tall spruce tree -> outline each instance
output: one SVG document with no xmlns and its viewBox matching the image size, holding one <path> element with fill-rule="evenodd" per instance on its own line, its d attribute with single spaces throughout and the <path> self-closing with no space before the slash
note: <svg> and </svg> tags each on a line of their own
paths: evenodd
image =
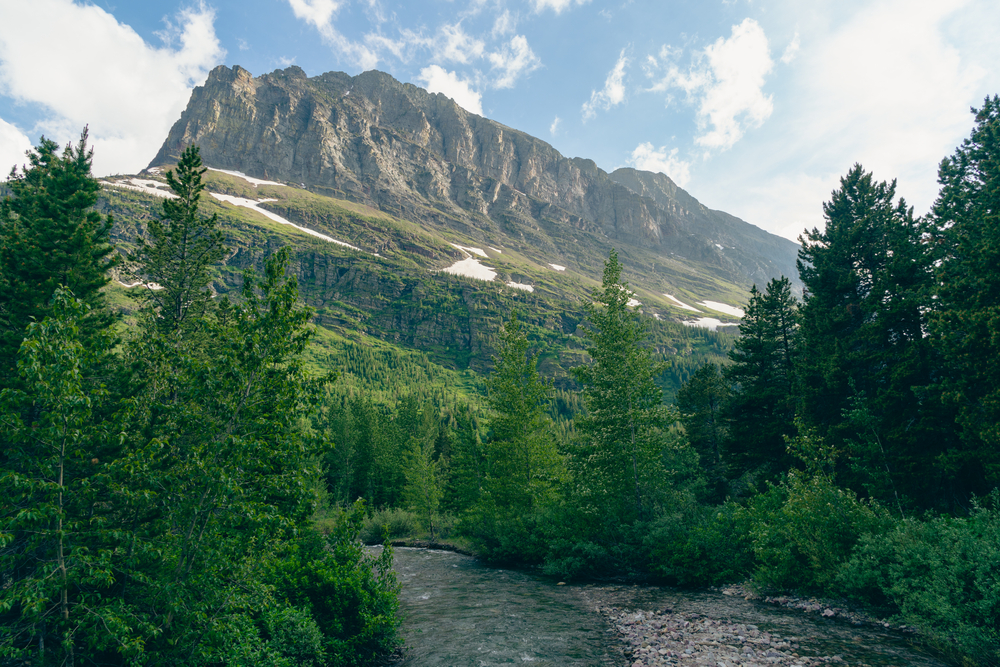
<svg viewBox="0 0 1000 667">
<path fill-rule="evenodd" d="M 570 471 L 573 477 L 573 496 L 580 507 L 594 518 L 593 528 L 614 531 L 624 525 L 652 517 L 670 482 L 670 472 L 665 464 L 665 451 L 669 446 L 667 428 L 676 418 L 662 402 L 662 392 L 654 380 L 667 366 L 662 362 L 654 362 L 649 349 L 644 346 L 646 331 L 638 315 L 629 303 L 633 296 L 628 283 L 623 281 L 617 253 L 613 248 L 604 267 L 602 286 L 594 291 L 593 302 L 587 305 L 591 328 L 587 331 L 588 352 L 593 362 L 573 368 L 572 373 L 582 386 L 587 413 L 575 422 L 581 440 L 570 449 Z"/>
<path fill-rule="evenodd" d="M 529 556 L 540 548 L 533 514 L 542 506 L 554 500 L 554 486 L 562 477 L 563 465 L 557 450 L 551 420 L 548 416 L 550 385 L 542 381 L 537 372 L 537 355 L 529 354 L 527 336 L 515 312 L 501 329 L 499 351 L 494 360 L 494 370 L 486 380 L 487 402 L 490 409 L 490 437 L 483 447 L 485 473 L 480 498 L 473 510 L 475 532 L 490 557 L 507 560 Z"/>
<path fill-rule="evenodd" d="M 798 353 L 798 310 L 789 279 L 783 276 L 770 281 L 762 293 L 754 285 L 739 328 L 740 334 L 729 354 L 732 363 L 724 368 L 723 373 L 733 385 L 733 392 L 726 411 L 731 422 L 731 435 L 726 454 L 730 474 L 735 477 L 751 472 L 771 477 L 788 468 L 792 462 L 786 453 L 785 437 L 794 435 L 794 416 L 798 400 L 795 369 Z"/>
<path fill-rule="evenodd" d="M 984 493 L 1000 484 L 1000 317 L 1000 97 L 985 98 L 981 109 L 973 109 L 975 124 L 973 131 L 952 156 L 942 161 L 939 170 L 940 193 L 931 215 L 938 259 L 930 320 L 931 339 L 944 358 L 945 364 L 941 385 L 945 400 L 957 409 L 962 445 L 947 452 L 940 462 L 954 471 L 955 493 Z"/>
<path fill-rule="evenodd" d="M 176 197 L 164 199 L 162 220 L 151 220 L 148 226 L 149 241 L 140 238 L 139 257 L 142 267 L 142 275 L 156 285 L 147 291 L 146 297 L 157 310 L 159 330 L 166 332 L 175 332 L 185 327 L 188 322 L 194 321 L 211 308 L 210 267 L 225 256 L 222 232 L 217 229 L 217 214 L 207 218 L 199 213 L 198 206 L 201 194 L 205 187 L 201 176 L 208 170 L 202 166 L 198 146 L 191 145 L 183 151 L 176 169 L 167 172 L 166 177 L 169 185 Z"/>
<path fill-rule="evenodd" d="M 806 289 L 801 315 L 800 383 L 804 418 L 833 446 L 847 450 L 848 466 L 841 470 L 842 479 L 856 490 L 893 503 L 898 492 L 923 502 L 939 502 L 942 478 L 934 458 L 948 446 L 918 391 L 930 383 L 933 370 L 929 341 L 925 338 L 923 314 L 931 278 L 931 263 L 921 226 L 903 200 L 895 201 L 895 183 L 877 182 L 857 164 L 841 180 L 841 186 L 824 206 L 826 228 L 805 233 L 797 264 Z"/>
<path fill-rule="evenodd" d="M 55 289 L 63 285 L 88 307 L 81 333 L 85 340 L 105 328 L 112 320 L 101 290 L 110 280 L 108 272 L 118 261 L 110 242 L 111 218 L 94 211 L 100 186 L 90 173 L 94 150 L 87 147 L 88 131 L 85 127 L 78 143 L 67 145 L 60 156 L 57 143 L 43 137 L 37 147 L 27 153 L 29 164 L 23 171 L 13 170 L 6 185 L 11 195 L 0 201 L 0 387 L 15 375 L 15 357 L 29 321 L 40 322 L 54 310 L 51 301 Z"/>
<path fill-rule="evenodd" d="M 704 363 L 678 391 L 676 402 L 680 420 L 689 443 L 699 456 L 699 461 L 708 485 L 707 501 L 720 502 L 726 498 L 727 490 L 724 456 L 729 434 L 729 427 L 726 411 L 731 392 L 729 383 L 716 363 Z"/>
</svg>

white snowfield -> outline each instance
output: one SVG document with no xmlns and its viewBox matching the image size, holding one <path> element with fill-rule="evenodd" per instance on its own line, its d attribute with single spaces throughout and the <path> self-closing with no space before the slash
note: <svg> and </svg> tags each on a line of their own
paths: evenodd
<svg viewBox="0 0 1000 667">
<path fill-rule="evenodd" d="M 720 327 L 735 326 L 739 325 L 735 323 L 724 323 L 715 318 L 707 317 L 703 317 L 695 320 L 687 321 L 682 321 L 686 326 L 706 328 L 715 332 Z"/>
<path fill-rule="evenodd" d="M 256 186 L 263 185 L 285 186 L 287 184 L 250 177 L 243 173 L 238 171 L 234 171 L 219 169 L 208 167 L 208 170 L 223 173 L 241 178 Z"/>
<path fill-rule="evenodd" d="M 132 190 L 141 192 L 155 196 L 165 198 L 174 198 L 178 197 L 168 188 L 167 184 L 158 181 L 152 180 L 132 178 L 122 181 L 100 181 L 103 185 Z"/>
<path fill-rule="evenodd" d="M 634 298 L 630 298 L 626 305 L 629 307 L 637 307 L 642 305 L 641 302 Z"/>
<path fill-rule="evenodd" d="M 743 310 L 726 304 L 707 300 L 698 302 L 701 305 L 709 309 L 728 314 L 741 319 L 745 314 Z"/>
<path fill-rule="evenodd" d="M 124 287 L 129 289 L 137 287 L 145 287 L 154 291 L 165 289 L 162 286 L 154 282 L 146 282 L 138 281 L 131 283 L 125 283 L 119 280 L 117 282 Z"/>
<path fill-rule="evenodd" d="M 270 219 L 281 224 L 290 226 L 305 233 L 320 239 L 359 251 L 362 250 L 360 248 L 304 227 L 298 225 L 280 216 L 258 206 L 260 204 L 275 201 L 275 199 L 270 199 L 252 200 L 244 198 L 211 192 L 211 196 L 221 201 L 229 203 L 237 206 L 249 208 L 258 212 Z"/>
<path fill-rule="evenodd" d="M 553 269 L 557 271 L 565 271 L 567 267 L 555 264 L 549 264 L 549 266 Z"/>
<path fill-rule="evenodd" d="M 496 271 L 481 264 L 479 260 L 473 257 L 469 257 L 455 263 L 451 266 L 443 269 L 443 272 L 486 281 L 492 281 L 496 276 Z"/>
<path fill-rule="evenodd" d="M 502 254 L 502 250 L 493 247 L 489 247 L 489 249 L 498 254 Z"/>
<path fill-rule="evenodd" d="M 467 253 L 471 253 L 480 256 L 484 258 L 488 258 L 487 253 L 483 250 L 479 248 L 467 247 L 452 243 L 450 245 Z"/>
<path fill-rule="evenodd" d="M 702 312 L 696 308 L 685 303 L 673 296 L 668 294 L 663 294 L 681 308 L 689 310 L 695 312 Z"/>
<path fill-rule="evenodd" d="M 511 281 L 506 283 L 509 287 L 530 292 L 534 292 L 534 287 L 529 284 L 524 284 Z"/>
</svg>

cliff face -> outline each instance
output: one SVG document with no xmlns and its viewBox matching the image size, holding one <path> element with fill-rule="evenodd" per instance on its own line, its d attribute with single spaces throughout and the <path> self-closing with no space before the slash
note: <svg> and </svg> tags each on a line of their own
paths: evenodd
<svg viewBox="0 0 1000 667">
<path fill-rule="evenodd" d="M 238 170 L 253 176 L 302 184 L 316 192 L 359 201 L 422 224 L 447 225 L 471 238 L 524 244 L 555 251 L 562 235 L 549 233 L 554 227 L 583 229 L 616 245 L 631 244 L 713 265 L 720 275 L 741 284 L 762 283 L 779 274 L 793 276 L 797 245 L 767 233 L 729 215 L 707 209 L 663 175 L 622 169 L 609 176 L 591 160 L 565 158 L 547 143 L 462 109 L 450 99 L 401 82 L 375 70 L 353 77 L 339 72 L 309 78 L 297 66 L 255 78 L 240 67 L 217 67 L 193 95 L 150 167 L 173 163 L 187 144 L 199 144 L 204 162 L 212 167 Z"/>
</svg>

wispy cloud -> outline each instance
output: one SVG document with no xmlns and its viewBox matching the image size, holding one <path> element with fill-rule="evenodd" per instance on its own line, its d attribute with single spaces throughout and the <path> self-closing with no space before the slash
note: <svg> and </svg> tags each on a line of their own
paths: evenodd
<svg viewBox="0 0 1000 667">
<path fill-rule="evenodd" d="M 767 75 L 774 69 L 767 39 L 761 26 L 749 17 L 734 27 L 728 39 L 720 38 L 703 50 L 693 53 L 691 66 L 683 70 L 677 64 L 679 51 L 665 46 L 661 51 L 659 60 L 651 59 L 647 71 L 663 70 L 650 90 L 665 92 L 675 89 L 682 91 L 697 105 L 697 120 L 700 133 L 696 138 L 696 143 L 709 149 L 725 150 L 733 146 L 744 134 L 747 129 L 761 126 L 773 112 L 772 96 L 764 94 L 762 89 Z"/>
<path fill-rule="evenodd" d="M 570 8 L 573 4 L 580 6 L 588 3 L 590 0 L 533 0 L 535 11 L 539 13 L 547 9 L 552 9 L 557 15 L 563 11 Z"/>
<path fill-rule="evenodd" d="M 640 170 L 663 173 L 672 179 L 678 186 L 683 187 L 690 181 L 691 177 L 690 171 L 691 163 L 678 157 L 679 150 L 675 148 L 668 151 L 666 147 L 655 148 L 652 143 L 646 142 L 636 147 L 627 163 L 631 166 Z"/>
<path fill-rule="evenodd" d="M 472 37 L 464 31 L 460 24 L 444 24 L 438 31 L 437 47 L 435 55 L 438 60 L 467 64 L 483 56 L 485 45 L 483 41 Z"/>
<path fill-rule="evenodd" d="M 499 51 L 488 54 L 488 58 L 494 70 L 498 71 L 498 77 L 494 83 L 495 87 L 501 89 L 513 87 L 517 79 L 541 67 L 541 62 L 529 46 L 526 37 L 517 34 Z"/>
<path fill-rule="evenodd" d="M 608 110 L 612 107 L 622 103 L 625 97 L 625 89 L 624 85 L 625 69 L 630 63 L 623 48 L 615 66 L 609 73 L 605 81 L 604 89 L 592 91 L 590 100 L 582 105 L 582 112 L 584 120 L 590 119 L 595 117 L 598 109 Z"/>
<path fill-rule="evenodd" d="M 319 33 L 324 42 L 340 54 L 363 69 L 372 69 L 379 63 L 378 53 L 364 44 L 352 41 L 339 32 L 334 25 L 334 17 L 342 4 L 336 0 L 287 0 L 296 18 L 300 19 L 313 26 Z"/>
<path fill-rule="evenodd" d="M 492 33 L 493 37 L 502 37 L 512 33 L 516 30 L 517 22 L 517 17 L 508 10 L 506 8 L 502 13 L 497 16 L 493 24 Z"/>
<path fill-rule="evenodd" d="M 452 99 L 467 111 L 477 114 L 482 115 L 482 95 L 473 89 L 473 83 L 466 79 L 460 78 L 456 72 L 448 71 L 437 65 L 432 65 L 421 70 L 418 80 L 424 83 L 427 90 L 432 93 L 441 93 Z"/>
<path fill-rule="evenodd" d="M 794 60 L 798 53 L 800 48 L 800 40 L 799 33 L 796 31 L 791 42 L 786 47 L 780 59 L 782 63 L 787 64 L 791 63 Z"/>
<path fill-rule="evenodd" d="M 192 88 L 205 80 L 210 69 L 221 62 L 225 54 L 214 31 L 215 11 L 201 3 L 170 18 L 158 36 L 164 45 L 158 47 L 145 42 L 133 30 L 96 5 L 81 5 L 69 0 L 34 0 L 30 3 L 5 3 L 0 29 L 0 88 L 5 94 L 21 102 L 39 105 L 45 109 L 45 117 L 29 132 L 42 133 L 61 143 L 76 139 L 84 125 L 88 123 L 95 150 L 95 173 L 137 172 L 155 155 L 170 127 L 187 104 Z M 51 42 L 68 44 L 78 42 L 81 34 L 87 35 L 87 48 L 76 50 L 70 59 L 59 49 L 38 49 L 38 16 L 46 16 L 45 35 Z"/>
<path fill-rule="evenodd" d="M 561 118 L 558 116 L 556 116 L 553 121 L 549 128 L 550 134 L 554 136 L 557 132 L 560 124 L 561 124 Z"/>
</svg>

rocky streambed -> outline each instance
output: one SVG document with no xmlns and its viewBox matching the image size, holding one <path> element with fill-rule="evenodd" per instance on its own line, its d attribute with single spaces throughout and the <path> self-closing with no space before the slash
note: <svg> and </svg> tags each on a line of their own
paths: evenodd
<svg viewBox="0 0 1000 667">
<path fill-rule="evenodd" d="M 562 585 L 526 572 L 490 568 L 467 555 L 428 549 L 396 549 L 394 565 L 402 583 L 401 608 L 405 646 L 397 664 L 411 666 L 483 667 L 527 663 L 540 666 L 658 667 L 667 665 L 725 667 L 849 665 L 856 667 L 945 667 L 942 663 L 913 645 L 913 637 L 841 608 L 799 598 L 777 598 L 768 603 L 737 587 L 723 591 L 687 591 L 651 586 L 599 584 Z"/>
</svg>

